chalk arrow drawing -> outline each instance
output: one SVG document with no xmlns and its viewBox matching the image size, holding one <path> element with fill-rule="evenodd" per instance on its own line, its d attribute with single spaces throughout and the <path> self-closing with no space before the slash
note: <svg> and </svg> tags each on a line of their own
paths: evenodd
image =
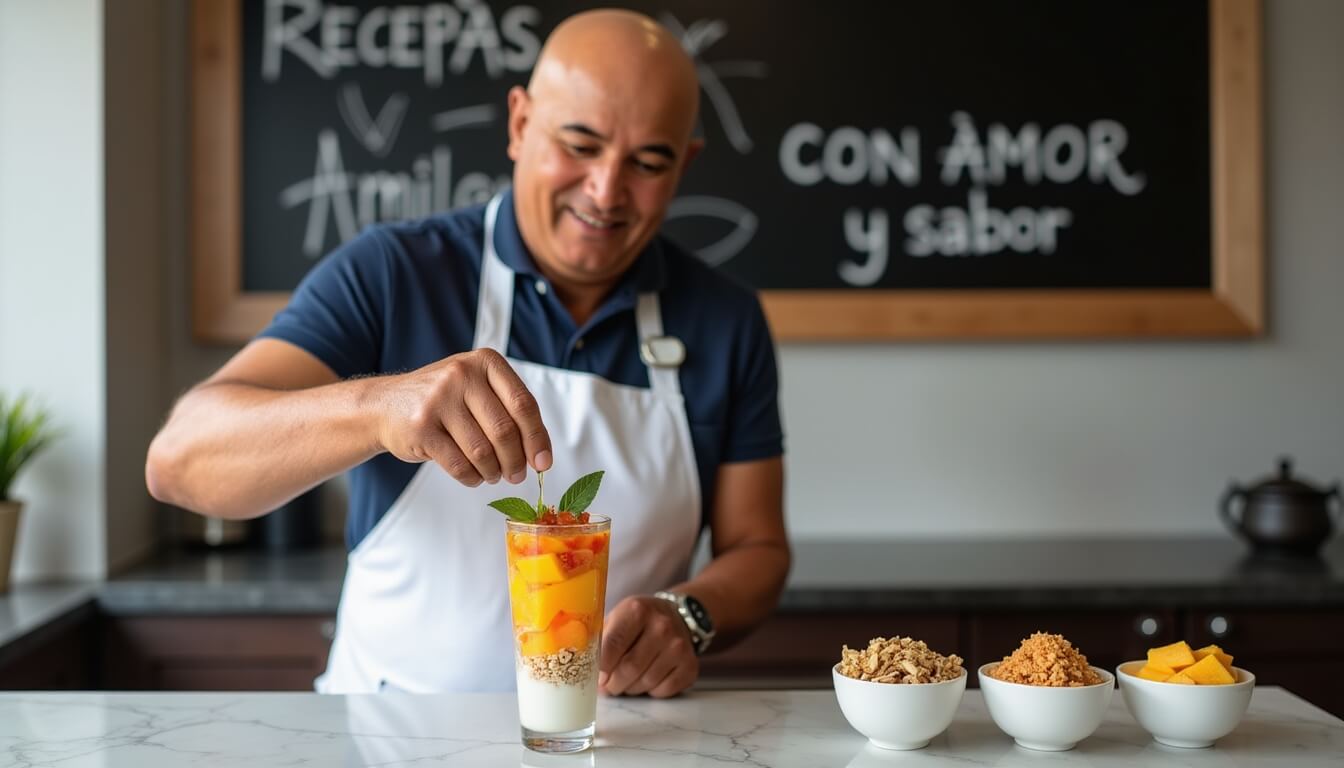
<svg viewBox="0 0 1344 768">
<path fill-rule="evenodd" d="M 386 157 L 394 145 L 409 106 L 409 97 L 403 93 L 395 93 L 384 103 L 376 119 L 372 117 L 358 84 L 352 82 L 344 85 L 338 94 L 338 110 L 345 124 L 365 148 L 378 157 Z"/>
</svg>

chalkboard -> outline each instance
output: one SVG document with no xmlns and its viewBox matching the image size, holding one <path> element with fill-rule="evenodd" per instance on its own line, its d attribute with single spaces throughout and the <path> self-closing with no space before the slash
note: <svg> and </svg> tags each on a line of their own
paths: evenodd
<svg viewBox="0 0 1344 768">
<path fill-rule="evenodd" d="M 908 338 L 1118 335 L 1247 335 L 1260 331 L 1259 6 L 1254 0 L 1087 2 L 1068 0 L 943 0 L 939 2 L 805 2 L 665 0 L 624 4 L 663 21 L 695 57 L 703 91 L 698 132 L 707 144 L 684 178 L 663 230 L 702 258 L 762 291 L 774 330 L 783 338 Z M 206 338 L 237 339 L 251 335 L 321 256 L 374 221 L 422 216 L 486 199 L 510 179 L 505 147 L 506 90 L 527 80 L 544 36 L 563 18 L 594 3 L 488 0 L 419 4 L 306 0 L 246 0 L 195 5 L 197 229 L 229 231 L 197 245 L 197 331 Z"/>
</svg>

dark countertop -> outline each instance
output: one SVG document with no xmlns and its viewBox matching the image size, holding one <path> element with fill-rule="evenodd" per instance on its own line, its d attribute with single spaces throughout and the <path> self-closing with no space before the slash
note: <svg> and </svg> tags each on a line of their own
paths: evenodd
<svg viewBox="0 0 1344 768">
<path fill-rule="evenodd" d="M 1225 538 L 1166 538 L 1162 539 L 961 540 L 931 541 L 802 541 L 794 543 L 794 565 L 781 606 L 783 610 L 945 609 L 1132 605 L 1139 603 L 1152 608 L 1208 605 L 1344 606 L 1344 538 L 1338 539 L 1318 559 L 1277 561 L 1251 558 L 1239 543 Z M 344 549 L 332 548 L 275 558 L 249 551 L 166 554 L 102 585 L 98 598 L 100 607 L 108 613 L 172 612 L 177 613 L 334 613 L 346 562 Z"/>
<path fill-rule="evenodd" d="M 1119 539 L 880 541 L 800 541 L 794 543 L 794 567 L 780 607 L 783 612 L 821 611 L 1002 609 L 1139 607 L 1144 609 L 1207 607 L 1344 608 L 1344 537 L 1337 537 L 1318 559 L 1277 561 L 1251 558 L 1243 546 L 1229 538 L 1169 538 Z M 0 599 L 0 649 L 10 646 L 39 629 L 86 611 L 115 615 L 334 614 L 345 566 L 345 550 L 334 547 L 276 557 L 250 550 L 166 552 L 102 584 L 18 585 Z"/>
</svg>

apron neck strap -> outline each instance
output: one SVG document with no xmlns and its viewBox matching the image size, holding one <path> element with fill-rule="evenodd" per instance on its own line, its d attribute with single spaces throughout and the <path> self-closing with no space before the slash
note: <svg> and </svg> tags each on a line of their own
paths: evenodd
<svg viewBox="0 0 1344 768">
<path fill-rule="evenodd" d="M 637 300 L 636 315 L 637 335 L 640 343 L 663 336 L 662 319 L 658 294 L 654 292 L 640 293 Z M 680 395 L 678 367 L 659 366 L 646 363 L 651 389 L 657 392 L 673 395 Z"/>
<path fill-rule="evenodd" d="M 503 194 L 499 193 L 488 203 L 485 213 L 483 244 L 476 325 L 473 349 L 490 348 L 507 357 L 514 292 L 514 273 L 502 262 L 496 251 L 494 234 L 496 221 Z"/>
<path fill-rule="evenodd" d="M 488 203 L 485 213 L 481 269 L 476 326 L 473 344 L 473 349 L 490 348 L 507 357 L 515 283 L 514 273 L 499 257 L 495 247 L 494 233 L 503 194 L 499 193 Z M 637 338 L 640 343 L 663 335 L 661 311 L 657 293 L 639 293 L 636 309 Z M 678 368 L 646 365 L 651 389 L 657 392 L 675 395 L 680 395 Z"/>
</svg>

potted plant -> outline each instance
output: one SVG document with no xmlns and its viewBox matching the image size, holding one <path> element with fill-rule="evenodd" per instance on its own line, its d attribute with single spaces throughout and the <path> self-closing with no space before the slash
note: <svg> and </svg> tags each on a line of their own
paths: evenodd
<svg viewBox="0 0 1344 768">
<path fill-rule="evenodd" d="M 50 412 L 31 404 L 27 396 L 19 396 L 11 402 L 0 393 L 0 593 L 8 591 L 10 570 L 22 504 L 10 496 L 11 485 L 22 467 L 57 435 L 50 425 Z"/>
</svg>

